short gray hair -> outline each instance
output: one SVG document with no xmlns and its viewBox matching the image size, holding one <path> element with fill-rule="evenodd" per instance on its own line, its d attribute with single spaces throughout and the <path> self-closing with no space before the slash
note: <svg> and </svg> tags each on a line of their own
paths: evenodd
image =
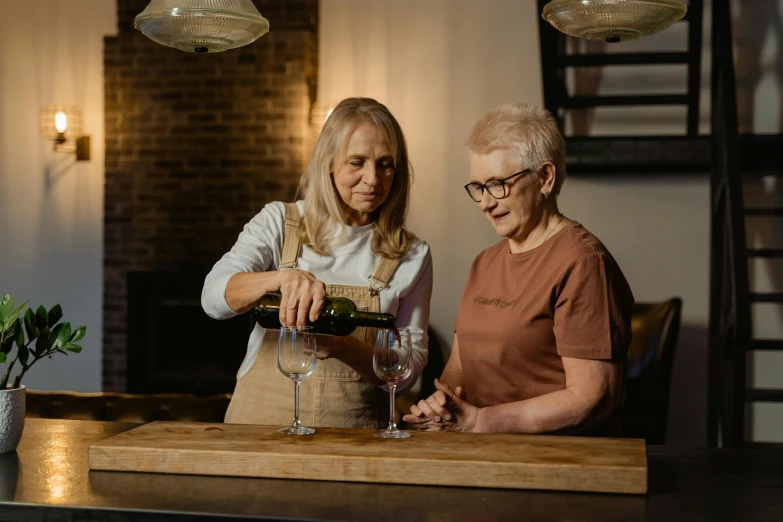
<svg viewBox="0 0 783 522">
<path fill-rule="evenodd" d="M 467 142 L 468 149 L 473 153 L 481 155 L 503 149 L 518 152 L 524 168 L 538 169 L 545 161 L 551 161 L 556 166 L 556 174 L 553 190 L 554 195 L 558 195 L 566 177 L 565 160 L 565 142 L 554 118 L 550 112 L 538 106 L 519 103 L 500 105 L 484 114 L 473 127 Z"/>
</svg>

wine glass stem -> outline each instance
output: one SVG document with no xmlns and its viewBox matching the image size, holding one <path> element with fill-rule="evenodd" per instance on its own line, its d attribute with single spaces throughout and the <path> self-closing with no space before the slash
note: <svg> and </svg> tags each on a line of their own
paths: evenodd
<svg viewBox="0 0 783 522">
<path fill-rule="evenodd" d="M 300 412 L 300 383 L 299 379 L 294 381 L 295 387 L 295 410 L 294 421 L 293 423 L 294 427 L 301 427 L 301 422 L 299 418 Z"/>
<path fill-rule="evenodd" d="M 389 416 L 389 423 L 387 431 L 396 431 L 397 427 L 394 420 L 395 406 L 395 395 L 396 385 L 390 383 L 389 388 L 390 407 Z"/>
</svg>

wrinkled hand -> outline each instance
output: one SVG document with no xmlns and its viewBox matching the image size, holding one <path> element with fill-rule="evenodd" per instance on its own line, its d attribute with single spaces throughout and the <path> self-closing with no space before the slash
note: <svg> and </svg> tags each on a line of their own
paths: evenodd
<svg viewBox="0 0 783 522">
<path fill-rule="evenodd" d="M 326 285 L 309 272 L 296 269 L 278 271 L 278 276 L 280 283 L 281 300 L 280 307 L 280 322 L 282 326 L 291 326 L 302 327 L 306 325 L 308 319 L 313 322 L 318 318 L 326 296 Z"/>
<path fill-rule="evenodd" d="M 435 386 L 437 391 L 425 400 L 419 401 L 418 405 L 411 405 L 411 413 L 404 416 L 402 420 L 409 424 L 414 429 L 425 431 L 449 431 L 472 432 L 475 426 L 479 408 L 470 404 L 463 400 L 464 394 L 464 389 L 458 385 L 454 391 L 447 385 L 436 379 Z"/>
</svg>

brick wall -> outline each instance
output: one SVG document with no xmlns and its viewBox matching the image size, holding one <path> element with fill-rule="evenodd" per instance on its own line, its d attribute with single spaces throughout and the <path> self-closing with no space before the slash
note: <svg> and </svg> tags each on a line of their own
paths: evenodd
<svg viewBox="0 0 783 522">
<path fill-rule="evenodd" d="M 132 271 L 197 271 L 205 274 L 214 262 L 232 245 L 244 224 L 269 201 L 291 199 L 306 159 L 309 108 L 317 67 L 317 0 L 253 0 L 260 11 L 270 22 L 271 32 L 246 47 L 215 54 L 186 53 L 154 43 L 133 28 L 133 18 L 147 6 L 149 0 L 118 0 L 118 36 L 105 38 L 105 117 L 106 153 L 104 285 L 103 386 L 106 391 L 125 391 L 127 316 L 127 272 Z"/>
</svg>

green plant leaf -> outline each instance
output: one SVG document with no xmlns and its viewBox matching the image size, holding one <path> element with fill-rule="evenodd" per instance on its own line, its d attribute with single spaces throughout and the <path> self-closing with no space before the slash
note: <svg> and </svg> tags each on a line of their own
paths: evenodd
<svg viewBox="0 0 783 522">
<path fill-rule="evenodd" d="M 7 356 L 5 353 L 1 352 L 0 353 L 0 364 L 4 364 L 7 360 Z"/>
<path fill-rule="evenodd" d="M 19 317 L 16 322 L 15 331 L 16 329 L 16 334 L 15 338 L 17 346 L 23 346 L 25 343 L 24 331 L 23 324 L 23 320 Z"/>
<path fill-rule="evenodd" d="M 33 308 L 29 308 L 26 313 L 24 318 L 24 322 L 27 335 L 30 341 L 34 340 L 39 335 L 39 330 L 36 324 L 36 317 L 32 309 Z"/>
<path fill-rule="evenodd" d="M 5 328 L 2 333 L 2 338 L 15 338 L 16 333 L 17 323 L 15 322 L 10 322 Z"/>
<path fill-rule="evenodd" d="M 41 304 L 36 311 L 36 324 L 39 330 L 42 330 L 48 326 L 48 313 L 45 308 Z"/>
<path fill-rule="evenodd" d="M 81 327 L 77 328 L 73 333 L 70 338 L 69 341 L 71 343 L 77 342 L 84 338 L 84 337 L 86 333 L 87 329 L 86 325 Z"/>
<path fill-rule="evenodd" d="M 5 322 L 0 322 L 0 330 L 3 329 L 8 330 L 12 324 L 16 320 L 23 310 L 29 301 L 27 301 L 21 305 L 14 310 L 6 317 Z"/>
<path fill-rule="evenodd" d="M 79 353 L 82 351 L 82 347 L 80 345 L 74 344 L 69 344 L 63 347 L 63 349 L 67 351 L 75 353 Z"/>
<path fill-rule="evenodd" d="M 11 312 L 13 308 L 15 303 L 13 297 L 9 294 L 4 294 L 0 300 L 0 324 L 5 324 L 6 319 Z"/>
<path fill-rule="evenodd" d="M 63 313 L 60 305 L 57 304 L 49 310 L 48 315 L 48 325 L 51 329 L 63 316 Z"/>
<path fill-rule="evenodd" d="M 41 331 L 36 341 L 35 348 L 35 352 L 36 356 L 40 356 L 48 351 L 50 341 L 51 333 L 48 327 L 45 327 L 43 331 Z"/>
<path fill-rule="evenodd" d="M 29 351 L 26 347 L 22 346 L 18 348 L 18 358 L 20 362 L 25 366 L 29 357 Z"/>
<path fill-rule="evenodd" d="M 68 344 L 71 334 L 71 327 L 69 322 L 65 322 L 57 325 L 51 332 L 50 341 L 47 351 L 55 350 L 60 347 Z"/>
<path fill-rule="evenodd" d="M 8 353 L 11 351 L 13 343 L 16 339 L 18 326 L 17 322 L 12 322 L 0 335 L 0 351 L 4 351 L 4 353 Z"/>
<path fill-rule="evenodd" d="M 12 336 L 8 336 L 10 337 L 5 338 L 1 344 L 0 342 L 0 351 L 4 354 L 9 354 L 12 349 L 15 338 Z"/>
</svg>

